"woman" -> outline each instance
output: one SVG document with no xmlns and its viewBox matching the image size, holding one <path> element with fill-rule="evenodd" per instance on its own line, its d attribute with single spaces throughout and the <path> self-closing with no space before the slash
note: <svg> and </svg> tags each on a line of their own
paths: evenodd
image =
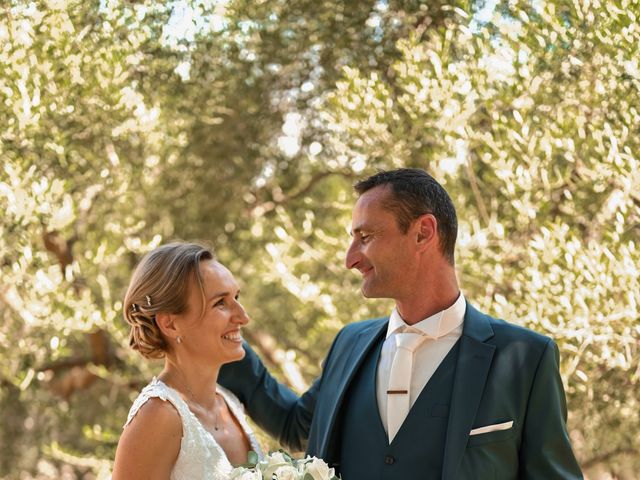
<svg viewBox="0 0 640 480">
<path fill-rule="evenodd" d="M 147 358 L 164 358 L 164 370 L 142 390 L 131 409 L 117 448 L 112 480 L 129 479 L 226 479 L 233 465 L 246 463 L 248 452 L 254 450 L 261 456 L 260 448 L 243 414 L 243 408 L 236 396 L 216 384 L 220 365 L 244 358 L 241 329 L 250 321 L 239 301 L 239 287 L 231 273 L 215 259 L 211 250 L 200 244 L 179 242 L 159 247 L 145 256 L 135 270 L 124 300 L 124 317 L 131 327 L 130 346 Z"/>
</svg>

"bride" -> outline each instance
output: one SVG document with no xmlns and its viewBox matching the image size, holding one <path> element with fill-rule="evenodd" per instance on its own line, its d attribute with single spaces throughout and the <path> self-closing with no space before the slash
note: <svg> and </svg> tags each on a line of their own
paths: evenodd
<svg viewBox="0 0 640 480">
<path fill-rule="evenodd" d="M 112 479 L 116 480 L 136 478 L 210 480 L 226 479 L 234 465 L 246 463 L 249 450 L 255 451 L 261 456 L 260 448 L 245 418 L 242 404 L 233 394 L 216 383 L 220 366 L 243 358 L 241 328 L 250 321 L 239 300 L 239 287 L 231 273 L 215 260 L 212 250 L 200 244 L 179 242 L 161 246 L 145 256 L 135 270 L 124 300 L 124 317 L 131 327 L 130 346 L 146 358 L 164 358 L 164 370 L 142 390 L 132 406 L 117 448 Z"/>
</svg>

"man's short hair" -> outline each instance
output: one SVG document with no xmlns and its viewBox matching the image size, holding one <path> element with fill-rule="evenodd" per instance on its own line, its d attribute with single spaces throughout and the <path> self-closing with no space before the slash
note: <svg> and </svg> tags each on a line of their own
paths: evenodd
<svg viewBox="0 0 640 480">
<path fill-rule="evenodd" d="M 355 184 L 354 189 L 360 195 L 369 190 L 376 187 L 389 185 L 392 193 L 384 199 L 383 206 L 394 214 L 399 227 L 403 234 L 407 232 L 412 222 L 423 214 L 431 214 L 436 218 L 441 250 L 450 263 L 454 264 L 455 245 L 457 234 L 457 218 L 454 205 L 446 190 L 430 175 L 422 169 L 402 168 L 388 171 L 381 171 Z"/>
</svg>

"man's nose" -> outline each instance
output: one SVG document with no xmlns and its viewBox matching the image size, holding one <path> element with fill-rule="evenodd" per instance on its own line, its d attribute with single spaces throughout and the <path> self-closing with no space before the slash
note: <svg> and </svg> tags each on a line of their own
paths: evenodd
<svg viewBox="0 0 640 480">
<path fill-rule="evenodd" d="M 346 255 L 345 264 L 346 268 L 351 269 L 356 267 L 360 260 L 359 255 L 358 249 L 357 249 L 355 240 L 350 243 Z"/>
</svg>

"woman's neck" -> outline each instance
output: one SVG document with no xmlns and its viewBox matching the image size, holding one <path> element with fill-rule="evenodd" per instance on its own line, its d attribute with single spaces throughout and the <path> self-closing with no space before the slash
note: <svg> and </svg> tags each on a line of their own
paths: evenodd
<svg viewBox="0 0 640 480">
<path fill-rule="evenodd" d="M 165 366 L 159 377 L 160 380 L 182 393 L 184 397 L 202 407 L 206 409 L 213 408 L 216 404 L 216 386 L 220 365 L 201 365 L 191 362 L 180 361 L 180 359 L 166 357 L 165 361 Z"/>
</svg>

